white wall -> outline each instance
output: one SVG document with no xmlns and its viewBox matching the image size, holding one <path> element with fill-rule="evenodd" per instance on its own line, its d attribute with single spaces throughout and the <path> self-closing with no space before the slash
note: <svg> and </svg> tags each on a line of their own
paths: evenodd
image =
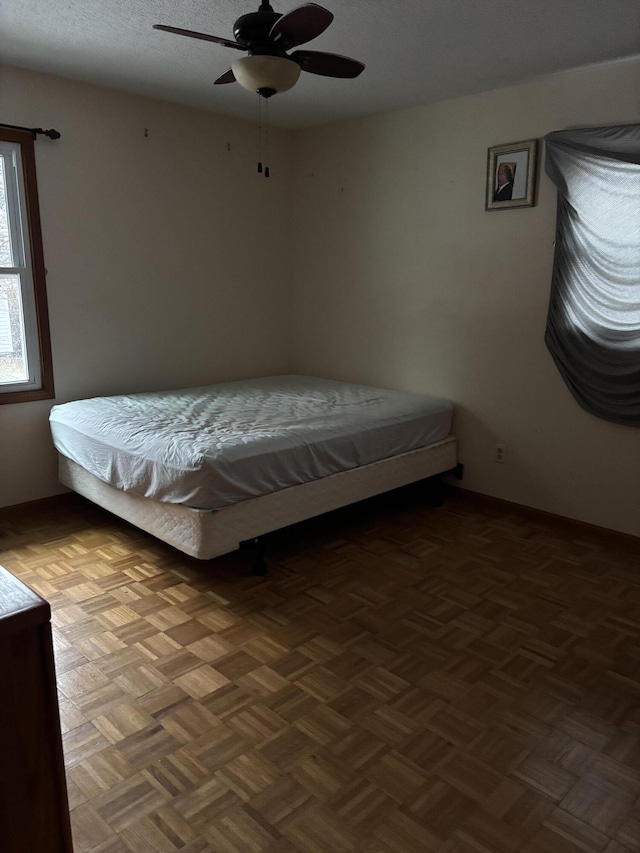
<svg viewBox="0 0 640 853">
<path fill-rule="evenodd" d="M 542 173 L 537 206 L 527 210 L 484 212 L 486 150 L 490 145 L 537 137 L 563 127 L 640 121 L 640 63 L 563 75 L 532 84 L 367 119 L 299 132 L 272 131 L 272 179 L 255 174 L 255 127 L 250 123 L 20 70 L 0 67 L 0 121 L 59 128 L 64 138 L 36 144 L 57 401 L 92 395 L 183 386 L 231 378 L 294 370 L 443 395 L 454 401 L 465 487 L 640 536 L 640 431 L 600 421 L 578 408 L 555 369 L 543 341 L 553 250 L 556 190 Z M 0 507 L 59 492 L 47 421 L 50 402 L 0 406 Z M 506 463 L 492 461 L 496 443 L 507 443 Z"/>
<path fill-rule="evenodd" d="M 294 355 L 299 371 L 446 396 L 456 403 L 455 425 L 467 488 L 640 536 L 640 429 L 607 424 L 580 409 L 563 383 L 543 342 L 552 266 L 556 193 L 549 179 L 541 173 L 538 206 L 529 209 L 484 212 L 487 147 L 498 144 L 543 137 L 549 130 L 640 121 L 640 63 L 572 73 L 529 84 L 416 109 L 299 132 L 296 136 L 296 197 L 300 205 L 296 237 Z M 494 463 L 495 444 L 507 445 L 505 464 Z"/>
<path fill-rule="evenodd" d="M 291 133 L 273 130 L 270 135 L 271 179 L 256 174 L 255 126 L 248 122 L 12 68 L 0 68 L 0 121 L 21 125 L 57 128 L 62 134 L 60 141 L 38 140 L 36 151 L 57 402 L 94 395 L 188 386 L 227 379 L 281 372 L 290 366 L 290 310 L 288 266 L 290 231 L 289 217 Z M 0 406 L 0 506 L 36 499 L 59 491 L 47 420 L 50 401 Z"/>
</svg>

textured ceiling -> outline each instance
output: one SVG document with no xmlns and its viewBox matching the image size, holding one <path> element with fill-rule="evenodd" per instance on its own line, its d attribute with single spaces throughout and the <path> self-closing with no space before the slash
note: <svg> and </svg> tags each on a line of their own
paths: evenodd
<svg viewBox="0 0 640 853">
<path fill-rule="evenodd" d="M 356 80 L 336 80 L 303 73 L 296 87 L 270 101 L 270 121 L 284 127 L 302 127 L 414 106 L 446 98 L 485 91 L 567 69 L 640 55 L 640 0 L 368 0 L 320 0 L 336 17 L 329 29 L 305 47 L 352 56 L 367 64 L 364 73 Z M 213 80 L 229 67 L 237 52 L 221 46 L 152 30 L 156 22 L 232 38 L 233 21 L 241 14 L 258 9 L 258 0 L 39 0 L 0 0 L 0 58 L 7 63 L 200 107 L 234 116 L 253 119 L 256 109 L 255 98 L 236 84 L 214 87 Z M 276 11 L 284 13 L 301 4 L 293 0 L 271 1 Z"/>
</svg>

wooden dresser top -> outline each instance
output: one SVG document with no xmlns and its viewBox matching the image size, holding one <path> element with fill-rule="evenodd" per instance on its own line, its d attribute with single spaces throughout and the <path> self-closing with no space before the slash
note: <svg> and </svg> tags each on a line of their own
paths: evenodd
<svg viewBox="0 0 640 853">
<path fill-rule="evenodd" d="M 47 602 L 9 572 L 4 567 L 0 566 L 0 636 L 5 636 L 22 630 L 33 625 L 50 621 L 50 606 Z"/>
</svg>

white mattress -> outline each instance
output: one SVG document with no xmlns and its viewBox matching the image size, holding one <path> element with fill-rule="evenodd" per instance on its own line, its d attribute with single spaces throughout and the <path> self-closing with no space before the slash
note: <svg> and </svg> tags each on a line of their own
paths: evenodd
<svg viewBox="0 0 640 853">
<path fill-rule="evenodd" d="M 277 376 L 176 391 L 94 398 L 54 406 L 49 417 L 55 449 L 100 479 L 118 489 L 156 500 L 206 509 L 217 509 L 430 445 L 447 437 L 451 426 L 452 406 L 447 401 L 427 396 L 302 376 Z"/>
</svg>

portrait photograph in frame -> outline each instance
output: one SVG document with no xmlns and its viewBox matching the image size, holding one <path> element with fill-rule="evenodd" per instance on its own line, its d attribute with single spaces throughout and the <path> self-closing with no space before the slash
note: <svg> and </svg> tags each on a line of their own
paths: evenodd
<svg viewBox="0 0 640 853">
<path fill-rule="evenodd" d="M 538 139 L 493 146 L 488 149 L 488 155 L 485 210 L 508 209 L 533 206 L 535 202 L 537 171 L 537 157 Z"/>
</svg>

